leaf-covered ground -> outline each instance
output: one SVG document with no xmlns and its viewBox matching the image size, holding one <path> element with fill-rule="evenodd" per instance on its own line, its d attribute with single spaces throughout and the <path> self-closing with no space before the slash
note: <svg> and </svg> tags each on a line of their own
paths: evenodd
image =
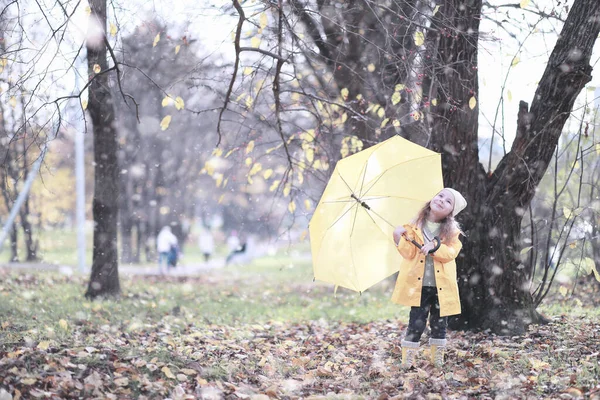
<svg viewBox="0 0 600 400">
<path fill-rule="evenodd" d="M 404 310 L 387 309 L 388 289 L 384 287 L 370 296 L 339 295 L 333 301 L 328 287 L 307 286 L 290 274 L 277 277 L 219 271 L 200 278 L 159 280 L 153 277 L 123 278 L 124 294 L 120 301 L 86 302 L 82 296 L 86 278 L 53 276 L 37 273 L 18 274 L 0 270 L 0 400 L 41 398 L 186 399 L 290 399 L 303 398 L 360 399 L 422 398 L 427 399 L 600 398 L 600 325 L 597 311 L 579 299 L 556 297 L 551 303 L 570 312 L 551 315 L 552 324 L 531 327 L 527 335 L 520 337 L 501 337 L 480 333 L 451 332 L 445 368 L 433 368 L 429 362 L 427 346 L 422 346 L 416 370 L 404 372 L 399 369 Z M 254 312 L 268 315 L 264 319 Z"/>
</svg>

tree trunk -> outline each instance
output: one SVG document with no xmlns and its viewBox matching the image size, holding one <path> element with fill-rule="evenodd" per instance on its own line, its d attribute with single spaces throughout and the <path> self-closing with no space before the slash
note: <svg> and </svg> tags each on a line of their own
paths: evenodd
<svg viewBox="0 0 600 400">
<path fill-rule="evenodd" d="M 22 226 L 25 241 L 26 249 L 26 261 L 37 261 L 37 247 L 36 242 L 33 238 L 32 226 L 28 218 L 30 214 L 29 204 L 28 197 L 24 203 L 20 212 L 21 228 Z"/>
<path fill-rule="evenodd" d="M 11 252 L 10 261 L 13 262 L 18 262 L 18 230 L 16 224 L 13 224 L 10 234 L 10 244 Z"/>
<path fill-rule="evenodd" d="M 436 75 L 439 88 L 437 114 L 434 118 L 432 137 L 434 149 L 443 152 L 444 178 L 446 184 L 463 192 L 470 205 L 458 219 L 463 223 L 467 234 L 459 261 L 459 281 L 463 313 L 452 320 L 451 326 L 456 329 L 485 329 L 504 334 L 523 333 L 528 324 L 542 321 L 535 307 L 529 288 L 528 270 L 519 263 L 519 240 L 522 218 L 550 162 L 562 130 L 579 92 L 591 78 L 590 55 L 600 29 L 600 3 L 596 0 L 575 0 L 537 90 L 530 111 L 523 101 L 520 106 L 517 134 L 511 150 L 501 161 L 493 174 L 487 176 L 477 157 L 477 107 L 470 109 L 468 100 L 478 92 L 476 47 L 481 5 L 481 0 L 471 1 L 465 8 L 462 1 L 446 0 L 433 20 L 438 29 L 446 28 L 446 34 L 439 34 L 439 54 L 441 65 L 453 65 L 453 69 L 441 69 Z M 460 62 L 454 57 L 461 53 Z"/>
<path fill-rule="evenodd" d="M 94 229 L 92 270 L 86 297 L 93 299 L 99 296 L 114 296 L 120 294 L 120 286 L 118 272 L 117 230 L 119 189 L 116 130 L 114 124 L 115 119 L 112 95 L 109 86 L 109 80 L 108 65 L 106 55 L 107 51 L 105 35 L 106 27 L 106 0 L 90 0 L 91 15 L 89 19 L 98 21 L 103 29 L 102 37 L 96 38 L 89 38 L 87 44 L 88 72 L 92 80 L 89 89 L 89 104 L 88 108 L 93 124 L 95 170 L 93 208 Z M 94 72 L 95 66 L 100 67 L 101 73 Z"/>
</svg>

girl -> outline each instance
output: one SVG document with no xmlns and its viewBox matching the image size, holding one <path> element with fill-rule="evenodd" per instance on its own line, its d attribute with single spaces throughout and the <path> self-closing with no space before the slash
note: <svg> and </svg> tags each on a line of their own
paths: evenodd
<svg viewBox="0 0 600 400">
<path fill-rule="evenodd" d="M 450 188 L 445 188 L 424 206 L 412 223 L 394 229 L 393 238 L 403 259 L 392 298 L 395 303 L 411 306 L 408 329 L 402 343 L 402 367 L 407 369 L 413 366 L 420 338 L 425 328 L 428 315 L 431 332 L 429 343 L 431 348 L 431 360 L 434 365 L 440 367 L 443 363 L 443 357 L 446 341 L 447 316 L 461 313 L 461 309 L 458 289 L 455 259 L 463 246 L 458 237 L 462 233 L 454 217 L 467 206 L 467 202 L 459 192 Z M 413 243 L 422 244 L 420 249 Z"/>
</svg>

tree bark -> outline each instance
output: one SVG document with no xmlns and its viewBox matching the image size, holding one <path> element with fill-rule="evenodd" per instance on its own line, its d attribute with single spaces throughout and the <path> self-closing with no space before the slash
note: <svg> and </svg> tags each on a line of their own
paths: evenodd
<svg viewBox="0 0 600 400">
<path fill-rule="evenodd" d="M 88 39 L 87 46 L 88 72 L 92 80 L 89 89 L 89 104 L 88 108 L 93 124 L 95 170 L 93 208 L 94 229 L 93 248 L 93 258 L 91 276 L 85 297 L 93 299 L 97 297 L 115 296 L 120 294 L 120 287 L 118 271 L 117 229 L 119 189 L 116 130 L 114 125 L 115 117 L 112 94 L 109 85 L 109 78 L 106 41 L 106 0 L 90 0 L 91 14 L 90 18 L 97 21 L 103 29 L 102 37 L 95 40 Z M 100 66 L 100 73 L 94 72 L 95 66 Z"/>
<path fill-rule="evenodd" d="M 452 69 L 443 67 L 435 75 L 439 86 L 437 114 L 434 118 L 432 137 L 434 149 L 443 152 L 444 178 L 446 184 L 464 193 L 470 205 L 459 218 L 463 222 L 467 235 L 459 263 L 459 281 L 463 313 L 452 320 L 451 326 L 456 329 L 487 329 L 504 334 L 523 334 L 528 324 L 544 321 L 537 312 L 529 288 L 528 272 L 519 262 L 520 234 L 522 218 L 550 162 L 562 130 L 578 94 L 591 77 L 590 56 L 600 29 L 600 3 L 596 0 L 575 0 L 537 90 L 530 111 L 523 101 L 520 106 L 517 134 L 511 149 L 492 174 L 487 176 L 477 157 L 477 107 L 471 110 L 468 105 L 470 97 L 478 93 L 476 48 L 481 5 L 481 1 L 471 1 L 461 9 L 462 1 L 446 0 L 434 20 L 438 29 L 446 28 L 446 33 L 439 36 L 441 65 L 453 65 Z"/>
</svg>

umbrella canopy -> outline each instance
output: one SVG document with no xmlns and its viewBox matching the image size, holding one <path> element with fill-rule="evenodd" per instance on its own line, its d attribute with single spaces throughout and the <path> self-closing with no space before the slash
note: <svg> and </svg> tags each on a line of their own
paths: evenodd
<svg viewBox="0 0 600 400">
<path fill-rule="evenodd" d="M 441 155 L 398 136 L 389 139 L 341 160 L 337 164 L 311 219 L 309 229 L 315 279 L 361 292 L 396 272 L 402 259 L 393 241 L 393 231 L 396 226 L 410 222 L 424 205 L 443 189 Z"/>
</svg>

